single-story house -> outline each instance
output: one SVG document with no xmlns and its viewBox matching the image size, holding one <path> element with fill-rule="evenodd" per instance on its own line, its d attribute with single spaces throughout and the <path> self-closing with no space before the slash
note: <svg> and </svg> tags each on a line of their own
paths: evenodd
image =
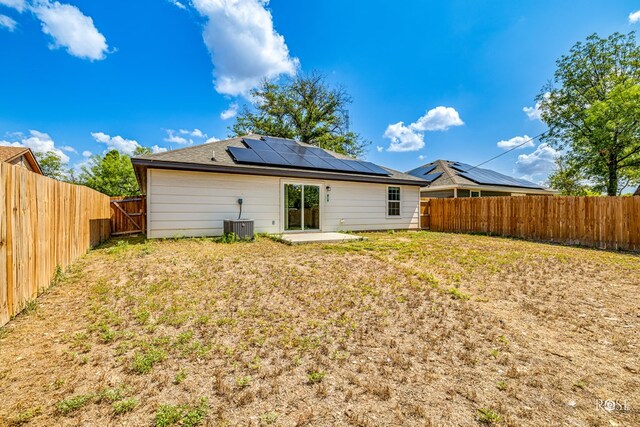
<svg viewBox="0 0 640 427">
<path fill-rule="evenodd" d="M 214 236 L 223 234 L 223 219 L 254 219 L 255 232 L 271 233 L 419 229 L 420 187 L 426 183 L 420 178 L 293 140 L 255 135 L 249 135 L 200 145 L 131 158 L 138 182 L 147 199 L 147 236 L 151 238 L 182 236 Z"/>
<path fill-rule="evenodd" d="M 558 193 L 553 190 L 547 189 L 540 185 L 526 180 L 508 176 L 489 169 L 480 168 L 459 162 L 446 160 L 437 160 L 406 172 L 408 174 L 423 179 L 428 182 L 421 190 L 421 197 L 434 198 L 481 197 L 537 195 L 552 195 Z"/>
<path fill-rule="evenodd" d="M 28 148 L 24 147 L 4 146 L 0 146 L 0 162 L 4 162 L 19 166 L 38 174 L 43 174 L 40 166 L 32 151 Z"/>
</svg>

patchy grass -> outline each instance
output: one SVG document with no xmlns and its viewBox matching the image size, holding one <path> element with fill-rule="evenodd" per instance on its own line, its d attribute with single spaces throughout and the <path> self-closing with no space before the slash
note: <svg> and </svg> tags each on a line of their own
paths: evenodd
<svg viewBox="0 0 640 427">
<path fill-rule="evenodd" d="M 421 232 L 367 233 L 368 240 L 334 245 L 287 246 L 262 235 L 253 242 L 222 243 L 221 239 L 113 240 L 92 251 L 56 278 L 57 285 L 39 299 L 29 316 L 19 316 L 0 331 L 0 388 L 3 392 L 0 425 L 184 425 L 479 425 L 639 425 L 640 412 L 607 412 L 597 408 L 594 399 L 627 401 L 630 408 L 640 409 L 640 320 L 637 308 L 640 280 L 640 259 L 637 255 L 532 243 L 501 238 Z"/>
</svg>

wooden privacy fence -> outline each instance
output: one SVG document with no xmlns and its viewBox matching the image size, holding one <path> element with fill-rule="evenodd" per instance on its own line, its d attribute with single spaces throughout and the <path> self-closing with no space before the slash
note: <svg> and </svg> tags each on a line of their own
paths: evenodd
<svg viewBox="0 0 640 427">
<path fill-rule="evenodd" d="M 109 237 L 109 197 L 88 188 L 61 182 L 34 173 L 20 167 L 0 162 L 0 326 L 6 324 L 12 316 L 21 311 L 28 302 L 48 287 L 58 267 L 63 269 L 89 249 Z"/>
<path fill-rule="evenodd" d="M 576 197 L 554 196 L 528 196 L 524 197 L 491 197 L 483 198 L 425 199 L 421 200 L 422 226 L 434 231 L 469 233 L 482 233 L 574 245 L 581 245 L 602 248 L 640 251 L 640 197 Z"/>
<path fill-rule="evenodd" d="M 134 197 L 111 197 L 111 235 L 118 235 L 140 233 L 146 232 L 146 201 L 145 196 L 138 196 Z"/>
</svg>

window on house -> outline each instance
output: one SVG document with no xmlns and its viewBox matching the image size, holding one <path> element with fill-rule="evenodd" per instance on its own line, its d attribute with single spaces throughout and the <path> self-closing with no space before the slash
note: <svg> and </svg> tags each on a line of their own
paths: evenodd
<svg viewBox="0 0 640 427">
<path fill-rule="evenodd" d="M 471 191 L 470 193 L 470 197 L 480 197 L 480 191 Z"/>
<path fill-rule="evenodd" d="M 387 216 L 400 216 L 400 209 L 401 191 L 400 187 L 388 187 L 387 192 L 388 190 L 387 197 Z"/>
</svg>

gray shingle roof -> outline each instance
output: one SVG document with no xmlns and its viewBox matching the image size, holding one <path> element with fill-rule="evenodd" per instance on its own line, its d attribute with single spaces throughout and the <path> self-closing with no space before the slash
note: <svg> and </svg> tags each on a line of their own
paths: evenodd
<svg viewBox="0 0 640 427">
<path fill-rule="evenodd" d="M 158 168 L 237 173 L 307 177 L 314 178 L 361 181 L 362 182 L 383 182 L 416 185 L 424 185 L 425 181 L 420 178 L 385 167 L 380 166 L 389 172 L 389 176 L 376 176 L 345 172 L 291 168 L 263 165 L 253 165 L 237 163 L 228 151 L 228 147 L 247 148 L 242 141 L 243 138 L 260 139 L 262 135 L 247 135 L 242 137 L 237 137 L 159 153 L 144 155 L 132 158 L 132 162 L 142 188 L 144 189 L 144 174 L 142 174 L 144 168 Z M 323 150 L 340 159 L 352 159 L 354 158 L 328 150 Z M 296 141 L 299 145 L 308 146 L 310 145 Z M 211 159 L 215 154 L 215 160 Z"/>
</svg>

